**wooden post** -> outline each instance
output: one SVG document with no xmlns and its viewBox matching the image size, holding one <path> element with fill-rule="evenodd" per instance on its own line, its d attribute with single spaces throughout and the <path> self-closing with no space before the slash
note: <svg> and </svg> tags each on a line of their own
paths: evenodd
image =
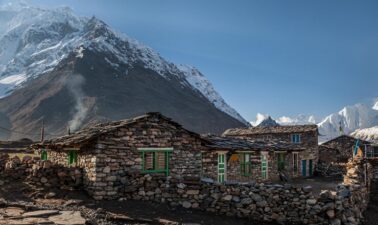
<svg viewBox="0 0 378 225">
<path fill-rule="evenodd" d="M 42 120 L 41 134 L 41 142 L 45 141 L 44 140 L 44 120 Z"/>
</svg>

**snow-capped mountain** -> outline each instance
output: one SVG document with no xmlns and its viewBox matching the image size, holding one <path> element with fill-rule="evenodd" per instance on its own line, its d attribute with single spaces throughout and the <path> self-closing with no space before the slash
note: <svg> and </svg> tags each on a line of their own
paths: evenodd
<svg viewBox="0 0 378 225">
<path fill-rule="evenodd" d="M 369 141 L 378 142 L 378 126 L 376 126 L 372 127 L 363 129 L 358 129 L 355 131 L 351 133 L 351 135 L 357 138 L 358 138 Z"/>
<path fill-rule="evenodd" d="M 338 112 L 330 115 L 323 119 L 318 125 L 321 136 L 320 140 L 325 141 L 333 138 L 338 136 L 342 133 L 349 134 L 358 129 L 369 128 L 378 125 L 378 110 L 374 109 L 378 102 L 376 102 L 371 105 L 361 103 L 350 106 L 347 106 Z"/>
<path fill-rule="evenodd" d="M 280 124 L 279 124 L 273 119 L 269 116 L 267 118 L 262 121 L 262 122 L 257 125 L 257 127 L 269 127 L 276 126 L 280 126 Z"/>
<path fill-rule="evenodd" d="M 240 115 L 236 110 L 229 106 L 206 78 L 199 70 L 192 66 L 184 65 L 179 65 L 178 67 L 183 73 L 186 79 L 186 81 L 208 98 L 210 102 L 211 102 L 219 109 L 231 116 L 246 124 L 248 124 L 248 122 L 242 117 Z"/>
<path fill-rule="evenodd" d="M 66 70 L 81 76 L 80 86 L 84 89 L 95 79 L 96 73 L 100 73 L 96 79 L 101 79 L 103 83 L 96 82 L 97 87 L 90 87 L 99 90 L 100 86 L 110 84 L 113 79 L 144 79 L 143 83 L 138 81 L 133 88 L 131 83 L 124 83 L 125 87 L 119 86 L 120 90 L 114 89 L 113 93 L 123 93 L 128 85 L 135 90 L 139 86 L 146 86 L 142 97 L 136 95 L 143 93 L 139 89 L 132 93 L 125 93 L 119 101 L 125 100 L 127 98 L 129 102 L 124 104 L 131 106 L 134 99 L 144 99 L 153 94 L 150 88 L 157 92 L 143 103 L 139 102 L 132 108 L 128 108 L 123 117 L 129 116 L 141 112 L 155 110 L 164 112 L 185 124 L 190 124 L 189 117 L 194 121 L 196 116 L 188 114 L 185 120 L 179 117 L 186 113 L 178 113 L 186 107 L 193 108 L 192 114 L 199 113 L 204 117 L 214 117 L 207 121 L 208 126 L 219 126 L 211 120 L 225 120 L 226 126 L 243 126 L 248 123 L 231 107 L 222 98 L 207 79 L 196 69 L 190 66 L 179 66 L 167 61 L 152 49 L 131 38 L 112 29 L 102 21 L 96 18 L 79 17 L 69 8 L 44 9 L 23 5 L 19 6 L 10 5 L 0 8 L 0 97 L 6 102 L 20 92 L 30 89 L 31 85 L 37 85 L 36 80 L 41 82 L 49 78 L 54 77 Z M 91 96 L 86 95 L 93 90 L 83 90 L 83 99 L 105 99 L 96 93 Z M 99 105 L 91 102 L 95 114 L 98 118 Z M 30 110 L 34 110 L 41 102 L 41 94 L 32 93 L 40 100 Z M 161 90 L 155 90 L 151 86 L 157 85 L 161 81 Z M 167 101 L 169 98 L 172 102 L 162 109 L 165 104 L 158 102 Z M 107 119 L 115 119 L 121 116 L 119 111 L 116 117 L 107 115 Z M 229 118 L 225 119 L 222 113 L 234 119 L 240 123 L 233 122 Z M 202 128 L 196 131 L 210 131 L 214 129 L 207 130 L 202 124 Z M 15 118 L 6 118 L 14 122 L 21 123 Z M 222 114 L 215 113 L 211 106 L 218 110 Z M 160 98 L 146 105 L 152 98 Z M 44 98 L 52 97 L 48 93 Z M 105 65 L 99 69 L 100 63 Z M 3 109 L 4 114 L 10 113 Z M 185 99 L 180 102 L 180 96 Z M 67 81 L 60 81 L 67 85 Z M 15 101 L 24 101 L 20 98 Z M 104 94 L 113 95 L 109 92 Z M 220 127 L 215 129 L 220 131 Z M 65 76 L 61 75 L 60 79 Z M 121 85 L 117 83 L 113 85 Z"/>
<path fill-rule="evenodd" d="M 350 134 L 355 135 L 358 137 L 369 139 L 371 140 L 378 136 L 377 128 L 378 124 L 378 100 L 374 99 L 371 104 L 361 103 L 344 107 L 343 109 L 336 113 L 331 114 L 323 119 L 319 120 L 314 116 L 303 115 L 301 114 L 295 117 L 282 116 L 274 120 L 281 125 L 293 125 L 316 124 L 318 125 L 320 134 L 319 141 L 322 142 L 329 140 L 343 134 Z M 258 113 L 255 121 L 250 122 L 255 127 L 270 116 Z"/>
<path fill-rule="evenodd" d="M 312 124 L 316 124 L 317 122 L 317 120 L 315 116 L 311 115 L 307 115 L 299 114 L 298 116 L 292 117 L 283 116 L 278 118 L 276 121 L 280 124 L 285 125 L 299 125 Z"/>
<path fill-rule="evenodd" d="M 257 120 L 250 122 L 251 125 L 256 127 L 261 126 L 259 127 L 276 126 L 280 126 L 280 124 L 275 121 L 270 115 L 266 114 L 259 113 L 256 115 L 256 119 Z"/>
<path fill-rule="evenodd" d="M 262 122 L 267 120 L 271 120 L 278 124 L 279 125 L 299 125 L 312 124 L 316 124 L 317 120 L 315 116 L 309 116 L 300 114 L 300 115 L 293 117 L 291 117 L 283 116 L 276 119 L 271 118 L 268 114 L 265 114 L 259 113 L 256 115 L 256 119 L 255 121 L 251 121 L 250 124 L 253 126 L 257 126 L 262 123 Z"/>
</svg>

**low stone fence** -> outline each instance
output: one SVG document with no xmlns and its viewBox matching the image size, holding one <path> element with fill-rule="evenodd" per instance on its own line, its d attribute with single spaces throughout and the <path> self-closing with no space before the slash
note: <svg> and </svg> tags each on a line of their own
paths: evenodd
<svg viewBox="0 0 378 225">
<path fill-rule="evenodd" d="M 6 155 L 2 154 L 0 156 L 0 177 L 3 182 L 24 179 L 22 180 L 27 181 L 37 186 L 42 186 L 50 188 L 80 188 L 83 182 L 82 173 L 81 169 L 73 167 L 65 167 L 58 165 L 54 165 L 49 161 L 42 161 L 38 158 L 24 157 L 21 161 L 18 157 L 10 158 Z"/>
<path fill-rule="evenodd" d="M 257 221 L 275 221 L 282 224 L 349 224 L 347 225 L 359 224 L 363 218 L 362 213 L 367 207 L 369 196 L 370 166 L 361 159 L 354 159 L 347 164 L 347 173 L 344 178 L 344 183 L 338 186 L 336 190 L 328 190 L 324 191 L 319 195 L 313 195 L 311 187 L 296 187 L 289 184 L 283 185 L 267 185 L 262 183 L 238 184 L 218 184 L 207 181 L 203 181 L 199 183 L 188 183 L 190 184 L 179 183 L 170 177 L 166 178 L 147 174 L 131 182 L 122 190 L 126 199 L 129 198 L 139 200 L 163 202 L 174 206 L 179 206 L 207 211 L 225 215 L 246 218 Z"/>
<path fill-rule="evenodd" d="M 256 183 L 218 184 L 210 180 L 194 181 L 183 183 L 171 177 L 155 174 L 143 174 L 137 173 L 129 174 L 120 181 L 108 181 L 113 185 L 117 183 L 117 193 L 111 198 L 122 200 L 133 199 L 166 203 L 174 207 L 178 206 L 212 212 L 218 214 L 248 218 L 255 221 L 274 221 L 283 224 L 316 224 L 349 225 L 360 224 L 363 219 L 362 214 L 366 208 L 369 200 L 369 191 L 372 167 L 361 158 L 355 158 L 346 164 L 347 172 L 344 176 L 344 183 L 338 186 L 336 190 L 323 190 L 320 195 L 313 195 L 311 187 L 298 187 L 288 184 L 284 185 Z M 33 159 L 20 160 L 16 158 L 1 160 L 0 156 L 0 171 L 0 176 L 5 176 L 11 179 L 23 179 L 47 187 L 78 186 L 82 185 L 82 170 L 75 168 L 70 168 L 53 165 L 48 161 L 41 161 Z M 96 193 L 95 197 L 99 200 L 106 198 L 107 187 L 103 186 L 102 193 Z M 93 195 L 89 189 L 89 193 Z"/>
</svg>

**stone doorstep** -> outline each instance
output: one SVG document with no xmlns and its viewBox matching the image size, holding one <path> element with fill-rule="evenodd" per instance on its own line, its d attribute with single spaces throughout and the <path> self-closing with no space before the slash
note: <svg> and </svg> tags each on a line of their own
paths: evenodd
<svg viewBox="0 0 378 225">
<path fill-rule="evenodd" d="M 57 210 L 36 210 L 38 211 L 27 212 L 23 214 L 22 215 L 23 218 L 32 217 L 48 217 L 50 216 L 59 214 L 59 211 Z"/>
<path fill-rule="evenodd" d="M 80 212 L 78 211 L 60 211 L 60 214 L 58 215 L 51 216 L 47 219 L 57 225 L 84 225 L 86 222 L 86 220 L 82 217 Z"/>
<path fill-rule="evenodd" d="M 2 214 L 7 217 L 17 217 L 21 216 L 24 212 L 24 210 L 20 208 L 14 207 L 7 207 L 9 208 L 2 209 L 0 210 L 0 214 Z"/>
<path fill-rule="evenodd" d="M 4 212 L 8 212 L 7 214 L 3 213 L 10 218 L 6 219 L 0 219 L 0 224 L 15 225 L 33 225 L 37 224 L 46 225 L 54 225 L 52 224 L 59 225 L 83 225 L 87 222 L 81 215 L 80 211 L 69 211 L 47 210 L 40 210 L 29 212 L 24 213 L 23 214 L 24 210 L 14 207 L 9 207 L 2 211 Z"/>
<path fill-rule="evenodd" d="M 54 223 L 45 218 L 26 218 L 22 219 L 12 219 L 1 221 L 0 220 L 0 224 L 13 225 L 33 225 L 37 224 L 42 225 L 54 225 Z"/>
</svg>

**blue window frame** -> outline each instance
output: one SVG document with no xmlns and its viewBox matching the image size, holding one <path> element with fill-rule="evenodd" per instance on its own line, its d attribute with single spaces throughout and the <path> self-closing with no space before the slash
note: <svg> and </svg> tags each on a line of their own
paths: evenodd
<svg viewBox="0 0 378 225">
<path fill-rule="evenodd" d="M 299 134 L 292 134 L 291 137 L 291 142 L 294 143 L 301 143 L 301 135 Z"/>
</svg>

